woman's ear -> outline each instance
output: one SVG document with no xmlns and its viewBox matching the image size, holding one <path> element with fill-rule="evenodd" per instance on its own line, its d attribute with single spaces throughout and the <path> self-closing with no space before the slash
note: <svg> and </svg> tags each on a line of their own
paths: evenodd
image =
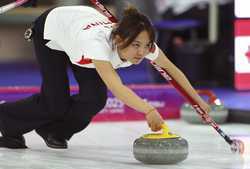
<svg viewBox="0 0 250 169">
<path fill-rule="evenodd" d="M 123 39 L 118 35 L 115 35 L 114 40 L 115 44 L 119 46 L 123 43 Z"/>
</svg>

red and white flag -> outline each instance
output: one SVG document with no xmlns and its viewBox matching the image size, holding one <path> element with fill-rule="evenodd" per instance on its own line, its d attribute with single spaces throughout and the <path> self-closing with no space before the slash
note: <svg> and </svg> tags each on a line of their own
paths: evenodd
<svg viewBox="0 0 250 169">
<path fill-rule="evenodd" d="M 240 20 L 236 20 L 235 23 L 235 88 L 241 90 L 243 90 L 250 89 L 250 19 L 244 19 Z"/>
</svg>

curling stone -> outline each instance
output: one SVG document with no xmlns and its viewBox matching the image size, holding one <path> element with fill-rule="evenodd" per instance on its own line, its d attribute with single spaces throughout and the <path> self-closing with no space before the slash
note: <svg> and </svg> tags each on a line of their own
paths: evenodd
<svg viewBox="0 0 250 169">
<path fill-rule="evenodd" d="M 228 111 L 221 102 L 212 91 L 208 90 L 197 90 L 198 93 L 202 95 L 207 95 L 209 98 L 208 102 L 211 108 L 211 110 L 209 113 L 209 115 L 216 123 L 221 124 L 226 122 L 229 113 Z M 205 124 L 200 116 L 192 106 L 193 105 L 187 104 L 189 103 L 184 103 L 181 107 L 180 111 L 181 117 L 184 121 L 194 124 Z"/>
<path fill-rule="evenodd" d="M 147 134 L 135 140 L 134 144 L 133 145 L 133 152 L 135 159 L 136 159 L 141 162 L 147 164 L 174 164 L 182 161 L 186 159 L 188 155 L 188 142 L 183 138 L 177 135 L 171 133 L 166 125 L 164 123 L 163 128 L 163 133 L 159 133 Z"/>
</svg>

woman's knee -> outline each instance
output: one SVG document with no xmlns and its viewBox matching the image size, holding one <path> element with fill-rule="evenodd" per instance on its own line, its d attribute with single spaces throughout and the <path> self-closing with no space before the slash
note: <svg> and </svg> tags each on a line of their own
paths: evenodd
<svg viewBox="0 0 250 169">
<path fill-rule="evenodd" d="M 82 116 L 86 118 L 87 116 L 87 118 L 91 118 L 97 114 L 104 108 L 106 104 L 107 98 L 99 98 L 98 100 L 92 101 L 86 106 L 84 107 L 85 109 L 84 113 L 82 113 Z"/>
<path fill-rule="evenodd" d="M 107 93 L 105 92 L 100 92 L 96 94 L 86 99 L 87 98 L 82 99 L 83 102 L 82 103 L 84 104 L 80 104 L 80 107 L 83 107 L 79 109 L 83 110 L 81 109 L 87 109 L 84 111 L 87 111 L 89 115 L 90 114 L 94 115 L 96 114 L 104 108 L 106 104 L 107 100 Z"/>
<path fill-rule="evenodd" d="M 95 103 L 96 107 L 96 111 L 98 112 L 102 110 L 105 106 L 107 101 L 107 94 L 106 93 L 104 94 L 99 97 L 98 98 Z"/>
<path fill-rule="evenodd" d="M 57 119 L 62 119 L 70 110 L 70 102 L 65 101 L 63 102 L 56 102 L 52 103 L 49 105 L 48 106 L 48 111 L 50 118 Z"/>
</svg>

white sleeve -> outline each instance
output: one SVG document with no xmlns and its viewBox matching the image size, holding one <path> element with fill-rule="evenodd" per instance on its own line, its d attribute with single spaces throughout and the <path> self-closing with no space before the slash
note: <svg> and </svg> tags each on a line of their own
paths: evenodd
<svg viewBox="0 0 250 169">
<path fill-rule="evenodd" d="M 59 45 L 59 44 L 54 41 L 50 40 L 50 41 L 45 44 L 45 45 L 51 49 L 60 51 L 64 51 L 63 50 Z"/>
<path fill-rule="evenodd" d="M 153 61 L 159 56 L 159 48 L 155 42 L 154 45 L 151 50 L 149 54 L 144 57 L 148 59 L 150 60 Z"/>
</svg>

